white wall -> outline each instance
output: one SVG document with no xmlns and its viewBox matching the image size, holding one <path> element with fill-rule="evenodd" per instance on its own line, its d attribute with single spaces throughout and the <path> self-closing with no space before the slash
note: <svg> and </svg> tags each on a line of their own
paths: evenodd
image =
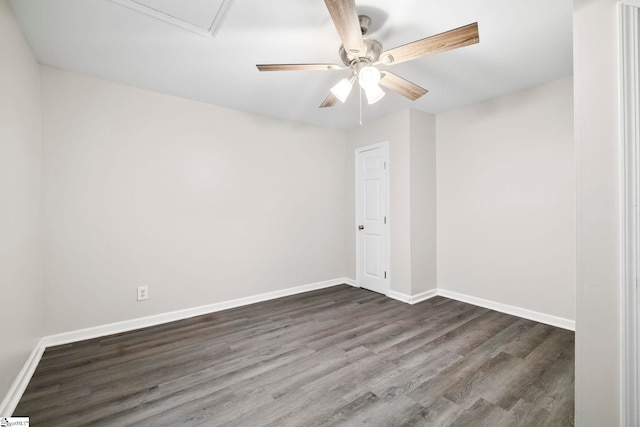
<svg viewBox="0 0 640 427">
<path fill-rule="evenodd" d="M 410 200 L 411 252 L 411 268 L 412 296 L 437 288 L 437 265 L 436 258 L 437 254 L 436 201 L 436 119 L 434 115 L 415 110 L 410 110 Z"/>
<path fill-rule="evenodd" d="M 438 287 L 444 289 L 571 320 L 575 320 L 575 174 L 574 167 L 572 78 L 566 78 L 437 116 Z"/>
<path fill-rule="evenodd" d="M 409 166 L 410 132 L 409 126 L 410 114 L 408 109 L 373 121 L 364 123 L 363 127 L 354 128 L 347 133 L 345 197 L 346 227 L 345 237 L 347 274 L 352 278 L 356 278 L 355 241 L 355 149 L 361 147 L 385 141 L 389 143 L 389 210 L 390 280 L 391 290 L 411 296 L 411 255 L 410 226 L 410 179 Z"/>
<path fill-rule="evenodd" d="M 345 276 L 344 225 L 345 133 L 280 121 L 171 96 L 149 92 L 69 72 L 42 67 L 44 218 L 45 230 L 46 334 L 56 333 L 228 300 Z M 150 301 L 136 302 L 136 286 L 150 285 Z"/>
<path fill-rule="evenodd" d="M 346 158 L 346 252 L 347 272 L 350 277 L 355 277 L 356 262 L 355 257 L 355 149 L 361 147 L 385 141 L 389 142 L 389 175 L 390 197 L 389 203 L 390 259 L 390 290 L 410 296 L 436 287 L 435 272 L 435 117 L 430 114 L 407 109 L 386 117 L 369 122 L 348 132 Z"/>
<path fill-rule="evenodd" d="M 574 0 L 574 49 L 575 129 L 577 175 L 577 317 L 576 344 L 576 426 L 619 426 L 620 390 L 620 364 L 619 249 L 620 187 L 619 138 L 617 27 L 616 0 Z"/>
<path fill-rule="evenodd" d="M 14 18 L 5 1 L 0 0 L 0 299 L 2 306 L 0 325 L 0 397 L 5 395 L 29 355 L 42 335 L 42 269 L 41 246 L 42 242 L 40 112 L 39 67 Z"/>
</svg>

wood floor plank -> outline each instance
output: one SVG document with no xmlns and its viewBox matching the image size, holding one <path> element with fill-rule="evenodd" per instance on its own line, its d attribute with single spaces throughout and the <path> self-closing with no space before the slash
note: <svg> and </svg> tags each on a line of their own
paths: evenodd
<svg viewBox="0 0 640 427">
<path fill-rule="evenodd" d="M 445 349 L 436 349 L 428 352 L 416 351 L 412 352 L 401 359 L 391 359 L 396 369 L 393 369 L 378 373 L 368 381 L 356 386 L 351 389 L 343 397 L 348 400 L 353 397 L 364 392 L 366 390 L 371 390 L 379 396 L 383 398 L 387 398 L 396 397 L 402 394 L 408 394 L 423 383 L 439 373 L 444 369 L 461 359 L 462 356 L 452 353 Z"/>
<path fill-rule="evenodd" d="M 551 326 L 538 323 L 522 319 L 523 323 L 519 326 L 519 330 L 512 338 L 508 340 L 496 350 L 496 353 L 501 352 L 507 353 L 520 358 L 525 358 L 547 338 L 552 333 L 555 328 Z"/>
<path fill-rule="evenodd" d="M 482 396 L 483 400 L 487 401 L 493 404 L 498 400 L 504 399 L 504 395 L 505 385 L 513 381 L 512 376 L 523 363 L 523 361 L 506 353 L 499 353 L 498 355 L 490 359 L 486 362 L 471 376 L 467 380 L 449 388 L 444 391 L 443 396 L 460 406 L 467 407 L 477 401 L 477 396 Z"/>
<path fill-rule="evenodd" d="M 392 426 L 402 427 L 415 424 L 416 419 L 420 417 L 422 407 L 406 397 L 402 396 L 392 400 L 380 399 L 364 407 L 352 416 L 336 425 L 345 426 L 352 426 L 356 425 L 369 426 L 385 426 L 394 427 Z"/>
<path fill-rule="evenodd" d="M 411 306 L 365 290 L 342 285 L 115 335 L 49 348 L 45 353 L 14 414 L 30 417 L 32 426 L 297 426 L 336 425 L 413 426 L 569 426 L 573 425 L 574 395 L 574 333 L 439 296 Z"/>
<path fill-rule="evenodd" d="M 533 404 L 520 399 L 513 407 L 503 421 L 503 424 L 508 427 L 539 427 L 546 426 L 550 415 L 548 411 Z"/>
<path fill-rule="evenodd" d="M 421 415 L 424 420 L 424 426 L 444 426 L 456 420 L 461 412 L 463 411 L 463 408 L 447 399 L 444 397 L 440 397 L 434 401 L 423 409 Z"/>
<path fill-rule="evenodd" d="M 505 420 L 508 415 L 506 411 L 481 398 L 476 401 L 473 406 L 463 412 L 451 423 L 451 427 L 491 427 L 504 425 Z"/>
<path fill-rule="evenodd" d="M 362 412 L 367 407 L 380 399 L 377 395 L 369 391 L 335 410 L 317 425 L 322 426 L 333 426 L 345 422 L 352 421 L 356 414 Z"/>
</svg>

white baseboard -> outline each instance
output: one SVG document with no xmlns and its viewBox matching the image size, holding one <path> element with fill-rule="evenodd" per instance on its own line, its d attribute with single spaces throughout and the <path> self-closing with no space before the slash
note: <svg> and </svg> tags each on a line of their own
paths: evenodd
<svg viewBox="0 0 640 427">
<path fill-rule="evenodd" d="M 311 291 L 318 290 L 342 284 L 349 284 L 354 281 L 347 278 L 338 278 L 325 281 L 256 295 L 172 312 L 119 322 L 48 336 L 43 339 L 46 347 L 65 344 L 134 330 L 171 322 L 252 304 Z"/>
<path fill-rule="evenodd" d="M 356 281 L 356 280 L 348 278 L 340 278 L 342 279 L 344 284 L 347 284 L 354 287 L 359 287 Z"/>
<path fill-rule="evenodd" d="M 412 305 L 426 300 L 436 296 L 437 294 L 437 289 L 433 289 L 414 295 L 410 295 L 391 290 L 387 294 L 388 297 L 395 299 L 402 302 L 407 303 Z"/>
<path fill-rule="evenodd" d="M 550 315 L 519 307 L 467 295 L 452 291 L 445 290 L 438 288 L 437 295 L 467 303 L 516 316 L 568 330 L 575 331 L 575 321 Z"/>
<path fill-rule="evenodd" d="M 46 347 L 41 339 L 33 350 L 29 356 L 2 402 L 0 404 L 0 417 L 8 417 L 12 415 L 29 383 L 37 367 Z"/>
<path fill-rule="evenodd" d="M 411 296 L 403 293 L 398 292 L 391 290 L 389 290 L 386 296 L 393 299 L 400 301 L 404 303 L 408 303 L 409 304 L 411 300 Z"/>
<path fill-rule="evenodd" d="M 434 289 L 413 295 L 411 298 L 410 304 L 414 304 L 427 300 L 436 296 L 437 296 L 437 289 Z"/>
<path fill-rule="evenodd" d="M 414 295 L 410 295 L 395 291 L 390 290 L 387 294 L 388 297 L 412 305 L 426 300 L 436 296 L 441 296 L 508 314 L 516 316 L 568 330 L 575 331 L 575 321 L 550 315 L 519 307 L 505 304 L 439 288 L 434 289 Z"/>
<path fill-rule="evenodd" d="M 256 303 L 297 294 L 345 284 L 356 286 L 355 280 L 347 278 L 335 279 L 256 295 L 193 308 L 114 323 L 43 337 L 30 355 L 4 399 L 0 405 L 0 417 L 11 416 L 30 381 L 41 358 L 47 347 L 59 345 L 106 336 L 193 317 Z"/>
</svg>

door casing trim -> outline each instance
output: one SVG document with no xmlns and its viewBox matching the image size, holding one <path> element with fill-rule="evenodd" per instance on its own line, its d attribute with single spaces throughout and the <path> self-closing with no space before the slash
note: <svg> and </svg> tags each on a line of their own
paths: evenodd
<svg viewBox="0 0 640 427">
<path fill-rule="evenodd" d="M 640 356 L 640 314 L 640 292 L 638 288 L 638 275 L 640 264 L 638 260 L 640 217 L 638 208 L 640 185 L 640 91 L 640 6 L 640 0 L 624 0 L 618 3 L 618 17 L 619 39 L 618 45 L 619 63 L 620 133 L 621 198 L 620 239 L 621 244 L 620 285 L 620 331 L 621 335 L 620 392 L 620 413 L 622 426 L 637 426 L 640 422 L 638 403 L 640 396 L 640 368 L 638 360 Z"/>
</svg>

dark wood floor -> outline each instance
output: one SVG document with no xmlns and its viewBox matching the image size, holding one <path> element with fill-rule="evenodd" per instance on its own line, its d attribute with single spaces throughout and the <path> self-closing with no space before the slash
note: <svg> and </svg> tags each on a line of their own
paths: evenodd
<svg viewBox="0 0 640 427">
<path fill-rule="evenodd" d="M 47 349 L 15 413 L 30 417 L 32 426 L 173 426 L 180 425 L 231 426 L 392 425 L 459 426 L 573 426 L 574 398 L 574 333 L 560 329 L 440 297 L 411 306 L 365 290 L 344 285 L 122 334 Z"/>
</svg>

